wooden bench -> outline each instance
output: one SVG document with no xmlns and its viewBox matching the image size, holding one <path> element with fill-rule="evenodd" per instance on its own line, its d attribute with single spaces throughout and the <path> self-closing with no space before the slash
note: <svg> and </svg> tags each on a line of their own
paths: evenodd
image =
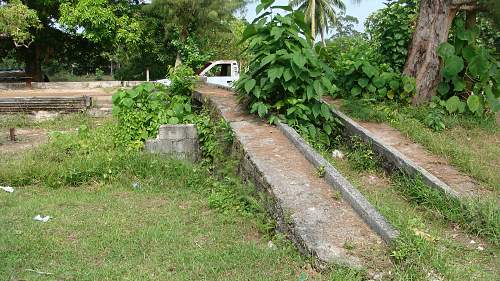
<svg viewBox="0 0 500 281">
<path fill-rule="evenodd" d="M 0 83 L 6 83 L 25 82 L 27 87 L 31 88 L 32 78 L 33 77 L 27 76 L 26 72 L 25 72 L 21 70 L 0 70 Z"/>
<path fill-rule="evenodd" d="M 64 113 L 79 112 L 83 112 L 92 106 L 92 98 L 87 96 L 82 96 L 80 97 L 28 97 L 0 98 L 0 113 L 32 113 L 40 111 L 51 111 Z"/>
</svg>

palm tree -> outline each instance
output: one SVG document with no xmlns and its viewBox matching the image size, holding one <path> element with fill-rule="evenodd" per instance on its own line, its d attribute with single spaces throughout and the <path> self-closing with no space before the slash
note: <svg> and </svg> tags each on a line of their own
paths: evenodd
<svg viewBox="0 0 500 281">
<path fill-rule="evenodd" d="M 305 14 L 306 20 L 308 22 L 311 24 L 311 34 L 314 40 L 319 32 L 323 45 L 326 45 L 325 40 L 325 36 L 328 32 L 330 27 L 336 22 L 337 18 L 335 8 L 345 11 L 345 3 L 341 0 L 290 0 L 289 2 L 291 6 L 296 7 Z"/>
</svg>

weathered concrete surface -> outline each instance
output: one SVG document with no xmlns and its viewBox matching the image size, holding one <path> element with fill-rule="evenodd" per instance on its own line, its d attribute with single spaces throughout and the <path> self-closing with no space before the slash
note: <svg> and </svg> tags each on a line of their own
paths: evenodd
<svg viewBox="0 0 500 281">
<path fill-rule="evenodd" d="M 383 271 L 391 266 L 386 254 L 387 247 L 383 241 L 363 220 L 349 204 L 337 195 L 324 178 L 318 176 L 315 168 L 278 128 L 266 124 L 250 115 L 237 103 L 236 98 L 232 92 L 205 85 L 195 91 L 194 98 L 203 103 L 207 103 L 229 122 L 235 134 L 235 152 L 241 157 L 240 170 L 243 176 L 254 182 L 257 188 L 267 193 L 274 202 L 270 208 L 278 224 L 279 229 L 287 235 L 302 253 L 316 257 L 320 264 L 337 263 Z"/>
<path fill-rule="evenodd" d="M 446 162 L 444 158 L 436 156 L 428 152 L 421 146 L 413 142 L 404 136 L 398 131 L 385 124 L 378 124 L 366 122 L 357 122 L 333 107 L 332 109 L 333 114 L 340 119 L 345 126 L 345 131 L 347 135 L 352 135 L 360 137 L 363 141 L 370 145 L 376 154 L 385 161 L 386 168 L 393 169 L 400 169 L 408 174 L 422 177 L 425 183 L 432 187 L 442 191 L 449 195 L 457 198 L 466 197 L 478 197 L 492 193 L 483 188 L 468 176 L 462 174 Z M 331 105 L 336 105 L 334 100 L 328 98 L 324 100 Z"/>
<path fill-rule="evenodd" d="M 200 157 L 200 151 L 198 135 L 195 125 L 191 124 L 185 124 L 181 125 L 164 125 L 160 126 L 157 138 L 153 140 L 147 140 L 145 144 L 145 150 L 149 152 L 168 154 L 174 157 L 182 160 L 197 161 Z"/>
<path fill-rule="evenodd" d="M 277 126 L 317 169 L 318 168 L 323 167 L 325 171 L 325 178 L 328 183 L 337 190 L 341 192 L 343 196 L 370 227 L 382 237 L 386 243 L 390 243 L 399 236 L 399 232 L 390 225 L 386 220 L 350 182 L 325 159 L 310 146 L 294 129 L 287 125 L 281 123 Z"/>
</svg>

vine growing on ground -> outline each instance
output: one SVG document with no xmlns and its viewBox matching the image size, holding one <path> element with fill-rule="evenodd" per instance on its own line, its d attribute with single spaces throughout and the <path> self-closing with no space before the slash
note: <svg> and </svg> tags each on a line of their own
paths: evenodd
<svg viewBox="0 0 500 281">
<path fill-rule="evenodd" d="M 236 88 L 239 95 L 248 102 L 251 112 L 256 113 L 262 118 L 267 118 L 270 123 L 283 121 L 314 139 L 319 139 L 325 143 L 329 143 L 329 137 L 334 131 L 334 120 L 328 106 L 321 102 L 321 97 L 326 94 L 334 94 L 337 90 L 336 86 L 331 83 L 333 79 L 333 70 L 321 61 L 313 47 L 313 41 L 308 30 L 308 26 L 304 21 L 304 14 L 286 6 L 272 6 L 272 10 L 282 10 L 289 13 L 282 15 L 278 14 L 273 16 L 270 12 L 265 12 L 246 28 L 243 38 L 249 45 L 248 51 L 254 55 L 253 61 L 249 64 L 247 73 L 243 74 L 236 84 Z M 270 7 L 275 1 L 263 1 L 257 8 L 257 14 Z"/>
</svg>

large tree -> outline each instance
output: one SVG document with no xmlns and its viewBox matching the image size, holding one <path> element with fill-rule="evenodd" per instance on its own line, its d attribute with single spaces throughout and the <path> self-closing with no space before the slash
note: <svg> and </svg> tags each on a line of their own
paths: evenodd
<svg viewBox="0 0 500 281">
<path fill-rule="evenodd" d="M 186 41 L 190 36 L 203 34 L 206 32 L 213 32 L 214 29 L 223 30 L 229 30 L 229 23 L 234 17 L 234 13 L 239 10 L 244 8 L 246 4 L 250 0 L 153 0 L 151 4 L 146 8 L 148 12 L 162 20 L 166 35 L 172 37 L 172 34 L 176 34 L 179 46 L 186 44 Z M 177 54 L 176 65 L 181 64 L 181 51 L 178 47 Z"/>
<path fill-rule="evenodd" d="M 442 43 L 448 40 L 450 30 L 453 20 L 459 11 L 467 11 L 467 23 L 472 26 L 476 20 L 476 16 L 475 12 L 479 9 L 484 10 L 489 10 L 484 7 L 490 7 L 490 12 L 497 13 L 493 16 L 498 16 L 499 1 L 497 0 L 420 0 L 420 5 L 418 19 L 416 27 L 409 50 L 407 62 L 404 68 L 404 74 L 416 77 L 417 94 L 413 100 L 413 104 L 417 105 L 430 100 L 436 93 L 437 87 L 441 80 L 441 73 L 442 63 L 439 58 L 437 52 L 438 46 Z"/>
<path fill-rule="evenodd" d="M 19 0 L 14 0 L 12 1 L 0 1 L 0 39 L 10 39 L 17 48 L 21 46 L 28 47 L 33 42 L 34 38 L 29 30 L 41 28 L 40 21 L 35 10 L 30 9 Z"/>
<path fill-rule="evenodd" d="M 78 45 L 85 49 L 92 45 L 93 50 L 81 50 L 95 56 L 97 48 L 101 49 L 96 53 L 109 53 L 108 57 L 117 53 L 132 53 L 139 49 L 137 42 L 142 41 L 144 26 L 141 21 L 136 19 L 136 11 L 140 10 L 142 1 L 135 0 L 24 0 L 5 0 L 0 2 L 0 56 L 14 50 L 18 59 L 24 62 L 26 72 L 36 81 L 43 81 L 42 65 L 46 65 L 53 59 L 69 54 L 64 48 L 73 48 Z M 75 60 L 82 60 L 75 55 Z M 9 21 L 7 25 L 2 23 Z"/>
<path fill-rule="evenodd" d="M 345 12 L 345 3 L 341 0 L 289 0 L 291 6 L 296 7 L 306 15 L 306 21 L 310 23 L 311 29 L 311 34 L 314 39 L 316 38 L 318 33 L 320 34 L 323 45 L 326 45 L 325 37 L 331 27 L 336 23 L 337 19 L 337 13 L 335 9 L 338 9 Z"/>
</svg>

